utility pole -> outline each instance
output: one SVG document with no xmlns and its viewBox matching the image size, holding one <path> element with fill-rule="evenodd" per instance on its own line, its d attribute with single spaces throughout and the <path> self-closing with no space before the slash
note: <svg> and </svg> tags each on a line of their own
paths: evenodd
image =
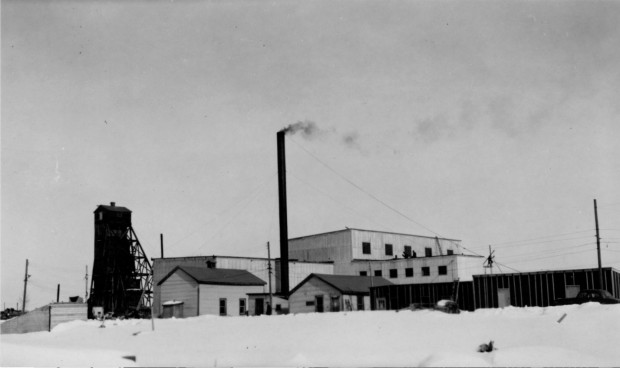
<svg viewBox="0 0 620 368">
<path fill-rule="evenodd" d="M 268 259 L 268 265 L 269 285 L 269 304 L 272 309 L 273 309 L 272 290 L 272 281 L 271 283 L 272 277 L 272 270 L 270 252 L 270 243 L 268 242 L 267 241 Z"/>
<path fill-rule="evenodd" d="M 22 308 L 22 312 L 25 313 L 26 312 L 25 308 L 26 304 L 26 299 L 27 285 L 28 277 L 29 279 L 30 275 L 28 275 L 28 268 L 29 262 L 27 258 L 26 261 L 25 271 L 24 286 L 23 299 Z"/>
<path fill-rule="evenodd" d="M 160 239 L 161 255 L 162 260 L 164 257 L 164 244 L 163 235 L 164 234 L 160 233 Z"/>
<path fill-rule="evenodd" d="M 57 287 L 57 296 L 56 303 L 59 303 L 60 288 L 60 284 L 58 284 Z"/>
<path fill-rule="evenodd" d="M 603 284 L 602 264 L 601 259 L 600 243 L 599 228 L 598 222 L 597 207 L 597 202 L 595 198 L 594 200 L 594 211 L 595 215 L 596 235 L 597 245 L 598 265 L 599 281 L 600 289 L 604 289 Z"/>
<path fill-rule="evenodd" d="M 84 301 L 87 302 L 88 298 L 88 266 L 86 265 L 85 282 L 85 296 Z"/>
<path fill-rule="evenodd" d="M 492 269 L 494 261 L 494 251 L 492 251 L 491 246 L 490 244 L 489 246 L 489 255 L 485 261 L 486 265 L 483 265 L 484 268 L 488 268 L 490 269 L 490 273 L 492 276 Z M 485 269 L 485 273 L 486 275 L 486 271 Z"/>
</svg>

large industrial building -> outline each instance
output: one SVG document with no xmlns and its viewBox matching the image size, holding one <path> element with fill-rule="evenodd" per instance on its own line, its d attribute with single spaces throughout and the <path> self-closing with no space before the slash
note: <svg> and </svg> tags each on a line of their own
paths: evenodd
<svg viewBox="0 0 620 368">
<path fill-rule="evenodd" d="M 483 257 L 462 255 L 459 240 L 347 228 L 343 230 L 289 239 L 288 244 L 288 285 L 294 290 L 302 281 L 306 282 L 311 274 L 323 275 L 324 279 L 330 275 L 343 276 L 353 284 L 365 285 L 377 276 L 379 280 L 388 279 L 390 284 L 423 284 L 452 283 L 457 280 L 472 281 L 472 276 L 482 271 Z M 269 300 L 268 288 L 271 281 L 272 291 L 276 296 L 273 307 L 275 313 L 285 313 L 289 311 L 289 293 L 282 290 L 282 264 L 281 259 L 270 260 L 266 258 L 223 256 L 206 256 L 163 258 L 153 259 L 154 304 L 153 311 L 155 316 L 161 315 L 163 303 L 171 301 L 162 291 L 162 280 L 177 267 L 197 269 L 222 269 L 245 270 L 265 282 L 260 290 L 256 287 L 248 293 L 248 302 L 247 311 L 249 315 L 261 314 L 266 311 Z M 367 295 L 366 309 L 374 308 L 371 304 Z M 342 298 L 346 291 L 339 300 L 342 304 L 346 298 Z M 316 278 L 312 278 L 312 282 L 319 283 Z M 334 280 L 342 281 L 337 276 Z M 307 285 L 302 291 L 307 292 Z"/>
<path fill-rule="evenodd" d="M 460 248 L 460 240 L 348 228 L 343 230 L 289 239 L 289 258 L 309 262 L 333 262 L 335 275 L 381 276 L 395 284 L 413 284 L 451 282 L 455 280 L 472 281 L 472 275 L 482 273 L 483 257 L 463 255 Z"/>
</svg>

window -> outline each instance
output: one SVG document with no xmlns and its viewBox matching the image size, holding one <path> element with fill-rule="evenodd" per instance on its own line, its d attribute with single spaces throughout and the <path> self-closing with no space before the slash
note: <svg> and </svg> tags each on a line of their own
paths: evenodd
<svg viewBox="0 0 620 368">
<path fill-rule="evenodd" d="M 375 276 L 380 276 L 378 277 L 382 276 L 382 270 L 375 270 L 374 273 Z"/>
<path fill-rule="evenodd" d="M 453 255 L 454 253 L 455 252 L 451 249 L 448 249 L 447 251 L 447 255 Z"/>
<path fill-rule="evenodd" d="M 227 314 L 227 302 L 226 298 L 220 298 L 219 301 L 219 312 L 220 316 L 226 316 Z"/>
<path fill-rule="evenodd" d="M 244 298 L 240 298 L 239 301 L 239 314 L 241 315 L 245 315 L 246 313 L 246 299 Z"/>
<path fill-rule="evenodd" d="M 364 296 L 362 295 L 357 295 L 357 310 L 364 310 Z"/>
<path fill-rule="evenodd" d="M 315 301 L 313 300 L 311 301 L 306 301 L 306 306 L 313 306 L 315 305 Z"/>
<path fill-rule="evenodd" d="M 422 267 L 422 276 L 430 276 L 430 267 Z"/>
<path fill-rule="evenodd" d="M 403 258 L 411 258 L 412 254 L 412 247 L 405 244 L 403 254 Z"/>
<path fill-rule="evenodd" d="M 281 304 L 276 304 L 275 310 L 278 312 L 282 310 L 282 308 Z"/>
<path fill-rule="evenodd" d="M 362 245 L 363 250 L 363 254 L 371 254 L 371 244 L 368 242 L 363 242 Z"/>
<path fill-rule="evenodd" d="M 447 266 L 438 266 L 438 271 L 439 275 L 447 275 Z"/>
<path fill-rule="evenodd" d="M 396 269 L 390 269 L 389 272 L 389 277 L 392 278 L 397 278 L 398 276 L 398 270 Z"/>
<path fill-rule="evenodd" d="M 406 268 L 405 271 L 405 276 L 408 277 L 413 277 L 414 271 L 413 273 L 413 268 Z"/>
<path fill-rule="evenodd" d="M 367 276 L 367 271 L 361 271 L 359 272 L 360 276 Z"/>
<path fill-rule="evenodd" d="M 390 256 L 394 255 L 393 254 L 393 245 L 391 244 L 385 244 L 385 255 Z"/>
<path fill-rule="evenodd" d="M 425 248 L 425 256 L 428 257 L 432 257 L 432 248 L 427 248 L 429 247 Z"/>
</svg>

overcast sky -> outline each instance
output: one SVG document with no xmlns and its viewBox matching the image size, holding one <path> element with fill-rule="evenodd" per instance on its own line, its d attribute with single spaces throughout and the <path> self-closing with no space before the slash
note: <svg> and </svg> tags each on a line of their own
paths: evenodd
<svg viewBox="0 0 620 368">
<path fill-rule="evenodd" d="M 56 299 L 56 285 L 61 283 L 61 300 L 85 293 L 85 266 L 92 270 L 94 241 L 93 210 L 112 201 L 133 211 L 133 226 L 148 257 L 159 257 L 159 233 L 164 233 L 166 256 L 225 255 L 266 257 L 268 240 L 275 256 L 279 255 L 277 202 L 276 131 L 299 121 L 317 128 L 308 135 L 301 132 L 287 136 L 289 235 L 295 237 L 351 227 L 461 239 L 468 253 L 486 254 L 491 244 L 504 271 L 597 267 L 593 199 L 598 199 L 604 266 L 620 267 L 620 1 L 569 1 L 439 1 L 6 1 L 2 2 L 2 112 L 1 295 L 6 308 L 21 303 L 25 261 L 29 258 L 28 310 Z"/>
</svg>

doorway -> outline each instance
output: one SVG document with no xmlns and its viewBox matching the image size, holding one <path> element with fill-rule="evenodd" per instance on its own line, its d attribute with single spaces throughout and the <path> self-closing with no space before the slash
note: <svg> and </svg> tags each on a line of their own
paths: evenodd
<svg viewBox="0 0 620 368">
<path fill-rule="evenodd" d="M 320 313 L 324 312 L 323 300 L 323 296 L 321 295 L 319 295 L 315 297 L 315 312 L 319 312 Z"/>
<path fill-rule="evenodd" d="M 264 299 L 262 298 L 256 298 L 255 303 L 255 315 L 260 315 L 264 314 Z"/>
<path fill-rule="evenodd" d="M 508 288 L 498 288 L 498 307 L 501 308 L 512 305 L 511 304 L 510 293 L 510 289 Z"/>
</svg>

